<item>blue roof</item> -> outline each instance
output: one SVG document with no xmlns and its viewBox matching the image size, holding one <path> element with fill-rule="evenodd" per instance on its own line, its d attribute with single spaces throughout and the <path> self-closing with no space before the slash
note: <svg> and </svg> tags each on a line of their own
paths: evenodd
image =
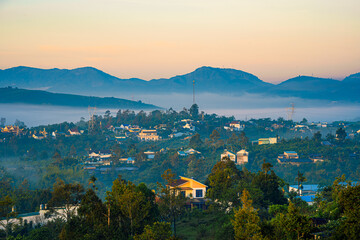
<svg viewBox="0 0 360 240">
<path fill-rule="evenodd" d="M 315 195 L 309 195 L 305 196 L 300 196 L 300 200 L 301 199 L 306 202 L 309 203 L 309 202 L 313 202 L 315 198 Z"/>
<path fill-rule="evenodd" d="M 298 154 L 294 151 L 285 151 L 285 153 Z"/>
</svg>

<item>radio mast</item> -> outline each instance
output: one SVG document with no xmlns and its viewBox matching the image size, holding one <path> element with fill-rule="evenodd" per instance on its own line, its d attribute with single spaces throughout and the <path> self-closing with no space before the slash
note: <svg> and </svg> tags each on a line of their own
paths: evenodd
<svg viewBox="0 0 360 240">
<path fill-rule="evenodd" d="M 195 80 L 193 80 L 193 104 L 195 104 Z"/>
</svg>

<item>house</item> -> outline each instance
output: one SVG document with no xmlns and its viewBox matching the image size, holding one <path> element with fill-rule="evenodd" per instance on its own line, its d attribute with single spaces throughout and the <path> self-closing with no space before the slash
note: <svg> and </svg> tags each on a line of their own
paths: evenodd
<svg viewBox="0 0 360 240">
<path fill-rule="evenodd" d="M 141 130 L 142 129 L 138 126 L 134 125 L 132 126 L 127 130 L 130 132 L 135 133 L 139 133 Z"/>
<path fill-rule="evenodd" d="M 34 133 L 32 136 L 34 139 L 41 140 L 45 138 L 45 136 L 41 134 L 37 133 Z"/>
<path fill-rule="evenodd" d="M 168 136 L 171 138 L 175 138 L 173 137 L 177 138 L 175 137 L 181 137 L 185 135 L 186 135 L 186 133 L 178 132 L 177 133 L 173 133 Z"/>
<path fill-rule="evenodd" d="M 187 155 L 188 154 L 183 151 L 178 151 L 178 155 L 181 157 L 186 157 Z"/>
<path fill-rule="evenodd" d="M 174 182 L 170 184 L 169 185 L 170 189 L 175 189 L 186 197 L 197 199 L 195 198 L 204 198 L 206 194 L 206 188 L 207 186 L 191 178 L 188 178 L 180 176 L 180 179 L 178 179 Z"/>
<path fill-rule="evenodd" d="M 221 155 L 221 159 L 222 161 L 224 157 L 228 157 L 230 160 L 236 162 L 236 154 L 230 151 L 225 149 L 223 153 Z"/>
<path fill-rule="evenodd" d="M 196 154 L 200 154 L 202 153 L 194 149 L 191 148 L 189 149 L 184 150 L 185 153 L 188 154 L 192 155 Z"/>
<path fill-rule="evenodd" d="M 297 159 L 299 158 L 298 154 L 294 151 L 286 151 L 285 150 L 284 155 L 287 159 Z"/>
<path fill-rule="evenodd" d="M 247 151 L 243 149 L 243 150 L 238 151 L 236 154 L 237 162 L 235 163 L 239 165 L 244 164 L 248 162 L 249 151 L 248 153 Z"/>
<path fill-rule="evenodd" d="M 1 130 L 2 133 L 14 133 L 18 135 L 18 134 L 22 132 L 22 128 L 21 130 L 18 126 L 14 126 L 10 125 L 8 126 L 6 126 L 3 128 Z"/>
<path fill-rule="evenodd" d="M 195 125 L 194 127 L 191 123 L 187 123 L 182 127 L 185 129 L 189 129 L 191 131 L 195 131 Z"/>
<path fill-rule="evenodd" d="M 155 141 L 159 140 L 159 136 L 157 134 L 157 130 L 140 130 L 142 131 L 138 134 L 138 138 L 139 137 L 141 141 Z"/>
<path fill-rule="evenodd" d="M 76 215 L 78 206 L 69 206 L 67 211 L 66 207 L 58 207 L 54 209 L 54 212 L 49 212 L 51 211 L 47 209 L 47 204 L 42 204 L 41 203 L 39 212 L 24 213 L 22 214 L 16 214 L 16 217 L 12 218 L 8 219 L 10 220 L 2 219 L 0 221 L 0 229 L 4 231 L 4 227 L 8 224 L 17 225 L 22 225 L 26 222 L 31 226 L 43 225 L 58 218 L 63 218 L 61 219 L 66 220 L 66 212 L 71 211 L 75 213 Z M 15 211 L 15 209 L 12 210 Z"/>
<path fill-rule="evenodd" d="M 78 130 L 77 128 L 72 128 L 74 129 L 69 129 L 68 132 L 69 132 L 71 136 L 77 135 L 81 135 L 81 134 Z"/>
<path fill-rule="evenodd" d="M 324 160 L 322 155 L 320 154 L 313 154 L 308 157 L 314 162 L 323 162 Z"/>
<path fill-rule="evenodd" d="M 285 151 L 284 154 L 280 154 L 277 159 L 278 163 L 282 164 L 287 163 L 294 165 L 300 166 L 298 165 L 302 164 L 313 163 L 313 160 L 312 160 L 308 158 L 299 158 L 298 154 L 296 152 L 292 151 Z"/>
<path fill-rule="evenodd" d="M 120 162 L 130 164 L 134 164 L 135 162 L 135 157 L 127 157 L 123 158 L 120 158 L 119 160 Z"/>
<path fill-rule="evenodd" d="M 245 127 L 245 126 L 240 124 L 240 121 L 234 121 L 224 126 L 225 131 L 226 130 L 235 131 L 240 131 L 244 129 Z"/>
<path fill-rule="evenodd" d="M 277 142 L 277 138 L 261 138 L 259 139 L 258 140 L 258 145 L 272 144 L 276 144 Z"/>
<path fill-rule="evenodd" d="M 229 124 L 229 125 L 232 130 L 236 131 L 240 131 L 244 129 L 244 125 L 241 125 L 240 121 L 234 121 Z"/>
<path fill-rule="evenodd" d="M 178 155 L 182 157 L 185 157 L 189 155 L 201 154 L 202 153 L 194 149 L 190 148 L 189 149 L 178 151 Z"/>
<path fill-rule="evenodd" d="M 134 164 L 135 162 L 135 157 L 131 157 L 127 158 L 127 159 L 126 163 L 129 164 Z"/>
<path fill-rule="evenodd" d="M 128 130 L 131 126 L 132 125 L 126 124 L 122 124 L 121 123 L 120 128 L 125 130 L 126 128 Z M 117 129 L 117 128 L 118 127 L 114 128 Z"/>
<path fill-rule="evenodd" d="M 154 159 L 155 155 L 155 152 L 151 151 L 149 151 L 149 150 L 143 153 L 146 155 L 147 159 Z"/>
<path fill-rule="evenodd" d="M 112 155 L 110 150 L 90 150 L 89 153 L 89 157 L 92 158 L 97 158 L 104 159 L 111 158 Z"/>
<path fill-rule="evenodd" d="M 281 163 L 287 163 L 291 161 L 289 160 L 294 160 L 299 159 L 299 157 L 297 153 L 293 151 L 285 151 L 284 154 L 280 154 L 277 159 L 278 162 Z"/>
</svg>

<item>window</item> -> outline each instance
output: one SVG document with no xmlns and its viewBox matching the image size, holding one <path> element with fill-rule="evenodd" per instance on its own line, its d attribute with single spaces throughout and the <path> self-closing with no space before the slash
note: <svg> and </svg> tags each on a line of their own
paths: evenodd
<svg viewBox="0 0 360 240">
<path fill-rule="evenodd" d="M 203 196 L 203 190 L 196 190 L 196 197 L 198 198 L 202 198 Z"/>
<path fill-rule="evenodd" d="M 180 195 L 181 194 L 184 198 L 185 196 L 185 191 L 181 191 Z"/>
</svg>

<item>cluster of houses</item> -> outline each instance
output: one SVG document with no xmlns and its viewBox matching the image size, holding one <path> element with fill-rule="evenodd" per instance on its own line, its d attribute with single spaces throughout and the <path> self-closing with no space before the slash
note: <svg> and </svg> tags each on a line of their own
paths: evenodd
<svg viewBox="0 0 360 240">
<path fill-rule="evenodd" d="M 6 126 L 2 128 L 1 129 L 1 133 L 8 134 L 13 134 L 18 135 L 22 134 L 23 130 L 23 129 L 18 126 L 17 126 L 10 125 Z"/>
<path fill-rule="evenodd" d="M 323 156 L 319 154 L 313 154 L 308 157 L 310 158 L 299 158 L 299 155 L 294 151 L 285 151 L 284 153 L 279 155 L 277 159 L 277 162 L 281 164 L 287 164 L 297 165 L 299 166 L 300 164 L 313 163 L 320 162 L 324 161 Z"/>
<path fill-rule="evenodd" d="M 228 158 L 235 163 L 235 164 L 240 165 L 247 163 L 248 163 L 249 154 L 250 153 L 243 149 L 235 153 L 226 149 L 225 149 L 223 153 L 221 155 L 221 160 L 223 160 L 226 158 Z"/>
<path fill-rule="evenodd" d="M 100 169 L 98 168 L 104 169 L 104 167 L 110 168 L 113 164 L 114 155 L 112 151 L 110 150 L 94 150 L 90 149 L 87 156 L 85 156 L 86 160 L 83 162 L 85 171 L 86 170 L 95 170 Z M 136 159 L 135 157 L 121 157 L 117 159 L 119 163 L 128 164 L 134 164 Z M 156 153 L 154 151 L 148 150 L 144 152 L 143 153 L 148 161 L 154 159 Z M 162 149 L 161 151 L 166 151 Z"/>
<path fill-rule="evenodd" d="M 157 129 L 143 129 L 140 127 L 136 125 L 125 124 L 122 124 L 118 127 L 114 127 L 112 126 L 108 127 L 108 130 L 114 131 L 115 135 L 115 139 L 119 142 L 128 138 L 133 138 L 131 137 L 137 138 L 142 141 L 157 141 L 161 139 L 161 138 L 158 134 Z"/>
</svg>

